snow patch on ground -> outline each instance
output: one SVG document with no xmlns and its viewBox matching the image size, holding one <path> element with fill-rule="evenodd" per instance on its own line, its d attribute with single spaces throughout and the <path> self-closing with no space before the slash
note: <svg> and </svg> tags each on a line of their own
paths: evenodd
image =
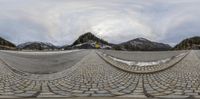
<svg viewBox="0 0 200 99">
<path fill-rule="evenodd" d="M 134 61 L 130 61 L 119 59 L 111 56 L 107 56 L 114 60 L 131 66 L 133 65 L 140 66 L 146 66 L 157 65 L 162 64 L 168 62 L 173 59 L 173 57 L 160 60 L 148 62 L 140 62 L 142 61 L 138 62 Z M 179 57 L 186 54 L 187 53 L 182 53 L 180 54 L 174 57 Z"/>
</svg>

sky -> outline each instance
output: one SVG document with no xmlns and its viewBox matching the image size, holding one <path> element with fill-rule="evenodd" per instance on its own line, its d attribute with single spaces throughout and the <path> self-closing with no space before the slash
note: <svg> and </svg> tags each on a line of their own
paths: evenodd
<svg viewBox="0 0 200 99">
<path fill-rule="evenodd" d="M 146 38 L 153 41 L 167 43 L 173 46 L 178 43 L 182 40 L 189 37 L 196 36 L 200 36 L 200 0 L 0 0 L 0 36 L 16 44 L 32 41 L 37 41 L 48 42 L 52 43 L 56 45 L 68 45 L 72 43 L 82 34 L 88 32 L 92 32 L 97 36 L 109 42 L 117 44 L 136 38 L 141 37 Z"/>
</svg>

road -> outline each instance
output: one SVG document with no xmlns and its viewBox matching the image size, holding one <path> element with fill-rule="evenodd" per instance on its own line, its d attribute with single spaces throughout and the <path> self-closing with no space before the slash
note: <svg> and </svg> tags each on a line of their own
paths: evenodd
<svg viewBox="0 0 200 99">
<path fill-rule="evenodd" d="M 0 51 L 0 71 L 1 69 L 0 76 L 1 81 L 0 84 L 0 98 L 11 97 L 15 98 L 20 97 L 35 97 L 39 98 L 50 97 L 91 97 L 102 97 L 113 98 L 117 97 L 130 98 L 191 98 L 200 98 L 200 72 L 199 74 L 200 66 L 200 60 L 199 55 L 200 51 L 183 51 L 169 52 L 171 51 L 163 52 L 148 52 L 144 53 L 126 52 L 107 51 L 97 50 L 80 50 L 78 51 L 69 52 L 37 53 L 32 52 L 26 53 L 18 52 Z M 168 62 L 164 63 L 154 66 L 148 66 L 144 67 L 124 65 L 124 64 L 108 58 L 106 55 L 111 55 L 115 57 L 131 61 L 131 60 L 138 61 L 143 61 L 141 58 L 145 57 L 145 61 L 153 61 L 169 57 L 176 57 Z M 135 56 L 138 58 L 133 59 L 131 58 Z"/>
<path fill-rule="evenodd" d="M 37 53 L 33 54 L 30 52 L 19 53 L 15 53 L 1 52 L 0 56 L 2 60 L 11 66 L 11 67 L 16 69 L 22 71 L 30 73 L 39 74 L 46 74 L 55 73 L 69 68 L 73 66 L 78 62 L 85 56 L 90 52 L 88 51 L 84 50 L 86 51 L 80 51 L 61 53 L 51 53 L 51 52 L 44 54 L 41 52 L 42 53 Z"/>
</svg>

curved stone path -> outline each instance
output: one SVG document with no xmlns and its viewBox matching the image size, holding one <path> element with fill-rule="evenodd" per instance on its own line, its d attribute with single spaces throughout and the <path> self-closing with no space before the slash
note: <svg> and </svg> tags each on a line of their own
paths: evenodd
<svg viewBox="0 0 200 99">
<path fill-rule="evenodd" d="M 74 64 L 69 66 L 68 62 L 63 64 L 63 70 L 58 70 L 52 73 L 42 73 L 38 74 L 34 72 L 28 72 L 18 68 L 17 70 L 15 66 L 12 67 L 11 63 L 12 57 L 8 61 L 8 57 L 12 53 L 0 51 L 0 98 L 5 97 L 64 97 L 87 96 L 100 96 L 123 97 L 146 97 L 174 98 L 183 98 L 200 97 L 200 62 L 199 55 L 200 51 L 188 51 L 188 54 L 181 58 L 181 60 L 176 64 L 172 66 L 161 71 L 148 73 L 140 73 L 128 72 L 110 64 L 97 54 L 102 51 L 92 50 L 82 50 L 80 51 L 67 53 L 63 54 L 63 57 L 69 55 L 80 56 L 82 57 L 73 57 L 73 60 L 77 60 Z M 28 57 L 22 55 L 20 56 L 16 55 L 16 57 Z M 39 62 L 37 65 L 40 66 Z M 80 55 L 77 53 L 82 53 Z M 53 54 L 49 56 L 54 56 Z M 25 66 L 27 65 L 21 64 Z M 7 58 L 4 57 L 7 56 Z"/>
<path fill-rule="evenodd" d="M 155 65 L 140 66 L 134 65 L 129 65 L 125 63 L 118 61 L 117 61 L 108 55 L 104 53 L 98 52 L 98 55 L 108 63 L 126 72 L 135 73 L 143 74 L 146 73 L 153 73 L 165 70 L 177 64 L 183 59 L 185 58 L 188 53 L 183 53 L 179 55 L 170 57 L 169 59 L 170 59 L 169 61 Z"/>
</svg>

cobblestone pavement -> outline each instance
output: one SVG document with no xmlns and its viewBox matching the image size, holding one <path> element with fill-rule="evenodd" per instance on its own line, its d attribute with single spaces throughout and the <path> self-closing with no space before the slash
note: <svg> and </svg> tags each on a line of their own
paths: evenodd
<svg viewBox="0 0 200 99">
<path fill-rule="evenodd" d="M 54 73 L 46 73 L 45 68 L 49 68 L 53 67 L 53 63 L 49 63 L 52 67 L 48 67 L 48 61 L 49 57 L 53 57 L 49 61 L 53 61 L 57 59 L 52 54 L 47 57 L 43 56 L 38 56 L 48 58 L 44 60 L 46 64 L 42 63 L 34 63 L 38 68 L 42 64 L 46 67 L 38 73 L 36 67 L 34 73 L 28 69 L 24 69 L 21 67 L 26 67 L 26 63 L 28 66 L 28 68 L 34 68 L 27 63 L 30 61 L 20 63 L 16 63 L 26 57 L 27 59 L 32 58 L 30 55 L 14 55 L 8 52 L 0 52 L 0 98 L 4 98 L 6 97 L 10 98 L 25 97 L 36 97 L 40 98 L 47 97 L 85 97 L 89 96 L 100 97 L 128 97 L 151 98 L 199 98 L 200 96 L 200 51 L 192 51 L 162 52 L 158 53 L 165 53 L 159 56 L 160 57 L 166 58 L 165 54 L 169 57 L 173 57 L 185 52 L 185 54 L 178 57 L 174 58 L 167 63 L 161 64 L 158 66 L 140 67 L 148 69 L 143 69 L 147 72 L 141 71 L 142 69 L 131 69 L 130 70 L 131 66 L 127 67 L 118 62 L 114 62 L 114 60 L 110 60 L 103 55 L 103 53 L 109 54 L 104 51 L 98 50 L 82 50 L 80 51 L 67 53 L 63 54 L 59 54 L 62 60 L 58 61 L 54 68 L 59 64 L 59 68 L 64 68 L 62 69 L 56 69 L 56 71 L 50 70 Z M 69 58 L 65 58 L 71 56 L 72 60 L 77 60 L 72 63 L 64 62 L 63 60 L 69 61 Z M 132 66 L 135 68 L 139 68 L 138 66 Z M 119 56 L 122 58 L 128 56 Z M 153 61 L 150 57 L 149 61 Z M 17 68 L 20 64 L 21 68 Z M 132 55 L 131 57 L 134 57 L 134 53 Z M 131 58 L 126 60 L 132 60 Z M 134 72 L 138 70 L 139 72 Z M 148 58 L 144 59 L 148 60 Z M 36 56 L 33 57 L 37 58 Z"/>
</svg>

